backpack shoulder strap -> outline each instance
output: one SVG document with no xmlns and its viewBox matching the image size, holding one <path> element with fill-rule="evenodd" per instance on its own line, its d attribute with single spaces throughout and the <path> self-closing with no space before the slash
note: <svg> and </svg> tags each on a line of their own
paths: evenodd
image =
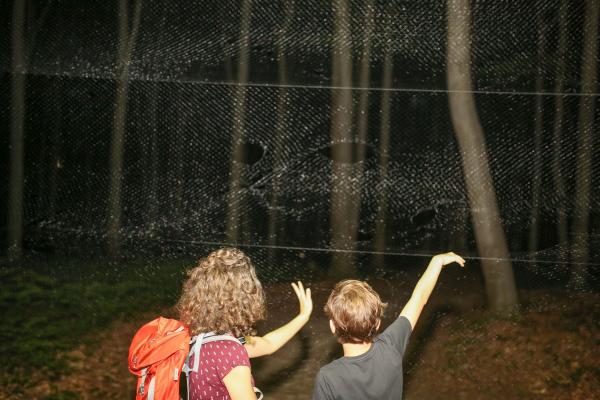
<svg viewBox="0 0 600 400">
<path fill-rule="evenodd" d="M 245 338 L 235 338 L 230 335 L 216 335 L 212 335 L 204 336 L 201 343 L 206 343 L 218 341 L 231 341 L 236 343 L 240 345 L 245 345 Z M 257 397 L 257 400 L 263 400 L 263 394 L 261 390 L 256 387 L 252 387 Z"/>
<path fill-rule="evenodd" d="M 203 344 L 218 341 L 231 341 L 241 345 L 245 344 L 244 338 L 235 338 L 230 335 L 218 335 L 213 332 L 200 334 L 191 338 L 190 343 L 191 344 L 190 351 L 184 365 L 183 370 L 186 375 L 186 380 L 188 387 L 188 400 L 189 400 L 189 372 L 197 372 L 198 370 L 201 349 Z M 263 393 L 258 388 L 254 387 L 252 388 L 257 395 L 257 400 L 263 400 Z M 189 360 L 192 354 L 194 355 L 194 365 L 191 369 L 189 366 Z"/>
<path fill-rule="evenodd" d="M 229 335 L 218 335 L 212 331 L 207 333 L 203 333 L 193 337 L 190 340 L 190 345 L 191 345 L 189 353 L 184 365 L 184 371 L 186 374 L 191 371 L 196 372 L 198 371 L 200 350 L 201 350 L 203 344 L 218 341 L 232 341 L 242 345 L 242 341 L 233 337 Z M 190 368 L 189 361 L 192 355 L 194 355 L 194 365 Z"/>
</svg>

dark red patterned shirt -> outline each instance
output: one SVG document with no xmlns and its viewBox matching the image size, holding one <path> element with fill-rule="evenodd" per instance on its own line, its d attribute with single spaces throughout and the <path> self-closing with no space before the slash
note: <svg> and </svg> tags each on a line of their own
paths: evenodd
<svg viewBox="0 0 600 400">
<path fill-rule="evenodd" d="M 234 368 L 238 366 L 245 366 L 250 367 L 250 363 L 248 354 L 244 346 L 232 341 L 225 340 L 206 343 L 202 345 L 200 353 L 200 363 L 197 372 L 190 372 L 189 396 L 190 400 L 231 400 L 223 380 L 223 378 Z M 190 366 L 195 364 L 193 354 L 190 358 Z"/>
</svg>

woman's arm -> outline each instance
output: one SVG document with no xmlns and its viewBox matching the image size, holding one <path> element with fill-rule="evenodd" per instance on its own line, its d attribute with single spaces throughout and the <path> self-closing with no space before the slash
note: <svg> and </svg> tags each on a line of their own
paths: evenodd
<svg viewBox="0 0 600 400">
<path fill-rule="evenodd" d="M 400 315 L 406 317 L 410 323 L 413 330 L 415 326 L 424 306 L 427 302 L 435 286 L 442 268 L 446 265 L 455 262 L 464 267 L 465 260 L 451 251 L 450 253 L 440 254 L 433 257 L 430 262 L 425 272 L 417 283 L 410 299 L 402 310 Z"/>
<path fill-rule="evenodd" d="M 248 337 L 245 346 L 250 358 L 271 354 L 279 349 L 293 337 L 308 321 L 313 308 L 310 289 L 304 289 L 302 283 L 299 282 L 296 284 L 292 282 L 292 286 L 299 300 L 300 310 L 299 314 L 289 322 L 281 327 L 272 331 L 261 337 Z"/>
<path fill-rule="evenodd" d="M 237 366 L 230 371 L 223 379 L 223 383 L 224 383 L 231 399 L 234 400 L 256 400 L 256 395 L 253 389 L 250 367 L 244 366 Z"/>
</svg>

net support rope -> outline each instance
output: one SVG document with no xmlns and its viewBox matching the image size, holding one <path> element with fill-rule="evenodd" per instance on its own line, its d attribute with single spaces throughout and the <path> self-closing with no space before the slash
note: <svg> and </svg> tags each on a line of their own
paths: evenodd
<svg viewBox="0 0 600 400">
<path fill-rule="evenodd" d="M 240 87 L 263 88 L 304 89 L 331 90 L 347 90 L 385 92 L 409 93 L 418 92 L 435 94 L 458 93 L 462 93 L 492 95 L 502 95 L 515 96 L 519 95 L 528 96 L 548 96 L 553 97 L 557 96 L 572 97 L 599 97 L 600 93 L 556 92 L 514 91 L 476 90 L 470 90 L 466 91 L 460 90 L 435 89 L 415 88 L 396 88 L 374 87 L 346 86 L 320 85 L 287 84 L 251 82 L 245 83 L 221 81 L 201 81 L 190 79 L 157 79 L 131 78 L 128 82 L 186 83 L 205 86 L 221 86 Z M 87 78 L 84 76 L 76 76 L 68 74 L 48 74 L 25 72 L 15 72 L 11 71 L 10 74 L 18 74 L 34 76 L 74 78 Z M 94 77 L 94 79 L 114 81 L 118 78 Z"/>
</svg>

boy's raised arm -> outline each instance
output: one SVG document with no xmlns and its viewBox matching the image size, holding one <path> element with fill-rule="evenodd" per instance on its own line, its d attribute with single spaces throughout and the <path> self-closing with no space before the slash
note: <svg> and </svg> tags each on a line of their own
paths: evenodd
<svg viewBox="0 0 600 400">
<path fill-rule="evenodd" d="M 456 262 L 464 267 L 465 260 L 454 253 L 450 252 L 444 254 L 440 254 L 433 257 L 423 275 L 417 283 L 410 299 L 402 310 L 400 315 L 406 317 L 409 321 L 413 330 L 424 306 L 427 302 L 435 286 L 440 273 L 443 267 L 451 263 Z"/>
<path fill-rule="evenodd" d="M 261 337 L 248 337 L 245 346 L 250 358 L 271 354 L 279 349 L 293 337 L 306 323 L 309 319 L 313 307 L 310 288 L 305 290 L 301 282 L 291 284 L 298 298 L 300 307 L 300 312 L 296 317 L 286 324 L 272 331 Z"/>
</svg>

